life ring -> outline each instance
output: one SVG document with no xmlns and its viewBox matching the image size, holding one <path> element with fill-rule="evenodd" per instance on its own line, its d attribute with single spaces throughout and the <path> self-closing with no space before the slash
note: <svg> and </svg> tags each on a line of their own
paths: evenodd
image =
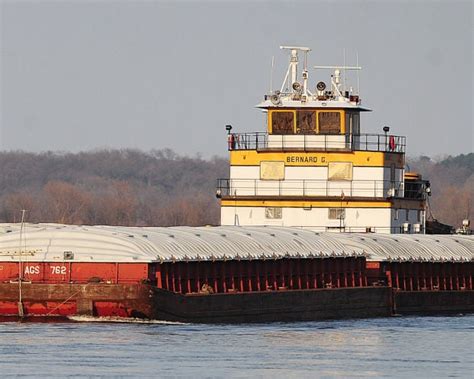
<svg viewBox="0 0 474 379">
<path fill-rule="evenodd" d="M 395 138 L 392 134 L 390 137 L 389 135 L 389 147 L 390 151 L 394 151 L 396 147 Z"/>
</svg>

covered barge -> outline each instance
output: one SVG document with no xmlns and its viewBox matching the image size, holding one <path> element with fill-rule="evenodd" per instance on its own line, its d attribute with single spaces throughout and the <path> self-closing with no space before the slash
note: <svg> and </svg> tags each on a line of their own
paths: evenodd
<svg viewBox="0 0 474 379">
<path fill-rule="evenodd" d="M 20 230 L 19 225 L 0 225 L 0 316 L 13 318 L 43 316 L 65 317 L 74 315 L 132 317 L 189 322 L 256 322 L 387 316 L 395 314 L 472 312 L 474 308 L 474 238 L 470 236 L 447 236 L 327 233 L 283 227 L 199 227 L 143 228 L 46 224 L 27 224 L 23 231 L 21 252 L 18 245 Z M 23 280 L 18 281 L 20 271 Z"/>
</svg>

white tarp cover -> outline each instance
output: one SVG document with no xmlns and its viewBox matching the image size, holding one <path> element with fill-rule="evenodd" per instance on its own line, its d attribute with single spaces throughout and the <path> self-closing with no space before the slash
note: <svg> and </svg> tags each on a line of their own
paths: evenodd
<svg viewBox="0 0 474 379">
<path fill-rule="evenodd" d="M 111 226 L 83 226 L 52 224 L 25 224 L 20 242 L 20 224 L 0 224 L 0 261 L 17 261 L 21 250 L 22 260 L 31 262 L 48 261 L 56 262 L 65 260 L 65 256 L 73 254 L 72 262 L 137 262 L 240 259 L 272 259 L 286 257 L 316 257 L 365 255 L 368 260 L 377 261 L 393 260 L 398 261 L 474 261 L 474 236 L 448 235 L 420 235 L 340 233 L 321 233 L 293 228 L 275 227 L 244 227 L 232 226 L 210 227 L 133 227 Z"/>
</svg>

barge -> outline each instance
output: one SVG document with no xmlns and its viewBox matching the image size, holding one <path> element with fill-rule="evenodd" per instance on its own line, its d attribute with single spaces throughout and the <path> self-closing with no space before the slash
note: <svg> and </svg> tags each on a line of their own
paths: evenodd
<svg viewBox="0 0 474 379">
<path fill-rule="evenodd" d="M 434 313 L 461 313 L 474 311 L 474 239 L 470 236 L 451 236 L 327 233 L 284 227 L 254 226 L 144 228 L 42 224 L 26 224 L 22 233 L 26 246 L 18 260 L 19 225 L 0 225 L 0 316 L 16 319 L 20 317 L 65 317 L 79 315 L 102 317 L 131 317 L 186 322 L 263 322 L 387 316 L 395 314 Z M 18 281 L 19 272 L 23 272 L 22 281 Z"/>
<path fill-rule="evenodd" d="M 371 111 L 362 106 L 358 90 L 358 78 L 351 80 L 347 72 L 358 72 L 359 66 L 315 66 L 316 71 L 333 70 L 329 84 L 319 80 L 314 90 L 310 90 L 306 47 L 282 46 L 291 56 L 285 78 L 279 90 L 268 92 L 259 106 L 266 118 L 266 132 L 234 133 L 230 124 L 226 126 L 230 165 L 230 177 L 218 180 L 216 193 L 221 205 L 221 227 L 154 227 L 82 226 L 51 224 L 0 224 L 0 318 L 62 318 L 80 315 L 99 317 L 140 318 L 184 322 L 260 322 L 372 317 L 420 313 L 462 313 L 474 311 L 474 237 L 467 235 L 427 235 L 426 208 L 431 189 L 429 181 L 405 169 L 406 137 L 390 134 L 390 128 L 385 126 L 382 134 L 361 134 L 361 114 Z M 298 59 L 302 53 L 304 58 L 302 71 Z"/>
</svg>

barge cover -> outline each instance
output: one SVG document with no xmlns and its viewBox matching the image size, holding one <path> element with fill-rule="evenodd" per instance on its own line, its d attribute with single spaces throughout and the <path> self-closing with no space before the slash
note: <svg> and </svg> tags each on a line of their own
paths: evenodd
<svg viewBox="0 0 474 379">
<path fill-rule="evenodd" d="M 320 233 L 296 228 L 260 226 L 248 227 L 229 226 L 211 227 L 132 227 L 110 226 L 84 226 L 53 224 L 26 224 L 22 233 L 21 244 L 22 256 L 33 262 L 60 262 L 65 260 L 65 253 L 72 253 L 74 262 L 128 262 L 132 263 L 222 260 L 247 260 L 262 259 L 364 256 L 368 261 L 423 262 L 465 262 L 474 261 L 474 236 L 454 235 L 404 235 L 348 233 Z M 0 261 L 18 261 L 20 245 L 20 224 L 0 224 Z"/>
</svg>

